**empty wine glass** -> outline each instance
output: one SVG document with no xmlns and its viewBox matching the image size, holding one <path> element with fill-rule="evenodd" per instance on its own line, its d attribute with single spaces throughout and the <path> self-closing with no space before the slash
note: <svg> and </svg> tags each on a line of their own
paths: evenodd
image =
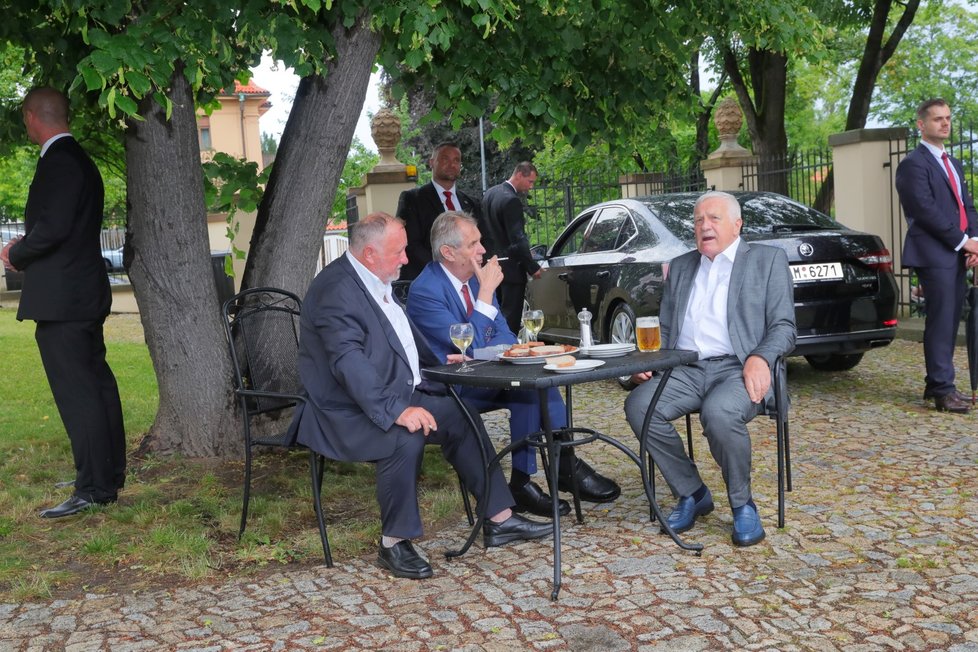
<svg viewBox="0 0 978 652">
<path fill-rule="evenodd" d="M 544 314 L 542 310 L 536 309 L 525 310 L 522 316 L 522 322 L 527 334 L 528 341 L 535 341 L 544 324 Z"/>
<path fill-rule="evenodd" d="M 474 333 L 473 326 L 469 323 L 457 323 L 450 326 L 450 338 L 454 344 L 462 354 L 463 358 L 462 364 L 456 371 L 460 373 L 467 373 L 473 370 L 469 367 L 465 358 L 465 352 L 471 344 L 474 338 Z"/>
</svg>

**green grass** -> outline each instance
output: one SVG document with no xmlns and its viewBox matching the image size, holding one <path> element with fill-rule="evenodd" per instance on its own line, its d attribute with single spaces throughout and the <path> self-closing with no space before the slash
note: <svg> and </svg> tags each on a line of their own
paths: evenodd
<svg viewBox="0 0 978 652">
<path fill-rule="evenodd" d="M 278 564 L 322 564 L 322 554 L 312 506 L 307 456 L 276 451 L 256 456 L 248 528 L 240 542 L 237 537 L 241 505 L 242 460 L 188 459 L 175 456 L 136 457 L 142 435 L 153 425 L 158 402 L 156 378 L 136 315 L 111 315 L 105 326 L 109 362 L 118 380 L 124 412 L 129 452 L 127 483 L 117 504 L 66 519 L 40 520 L 37 511 L 65 499 L 72 490 L 55 488 L 54 483 L 74 478 L 70 446 L 52 398 L 33 339 L 33 322 L 16 322 L 14 310 L 0 310 L 0 558 L 0 602 L 44 599 L 90 591 L 119 591 L 149 589 L 173 584 L 248 575 Z M 371 464 L 328 463 L 323 498 L 334 559 L 338 561 L 372 551 L 381 532 Z M 428 530 L 444 520 L 463 523 L 456 477 L 435 448 L 425 454 L 420 490 L 422 509 Z"/>
</svg>

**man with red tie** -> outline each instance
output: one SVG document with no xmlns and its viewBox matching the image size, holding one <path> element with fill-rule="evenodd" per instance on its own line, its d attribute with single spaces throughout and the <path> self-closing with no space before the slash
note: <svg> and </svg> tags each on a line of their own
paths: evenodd
<svg viewBox="0 0 978 652">
<path fill-rule="evenodd" d="M 421 186 L 401 192 L 395 215 L 405 221 L 408 240 L 407 254 L 409 262 L 401 269 L 400 281 L 413 280 L 433 258 L 430 241 L 431 228 L 437 216 L 446 211 L 460 210 L 469 213 L 480 221 L 480 204 L 457 188 L 456 183 L 462 168 L 460 149 L 456 143 L 447 141 L 436 145 L 429 160 L 433 181 Z"/>
<path fill-rule="evenodd" d="M 965 181 L 962 165 L 945 151 L 943 143 L 950 135 L 951 109 L 943 99 L 935 98 L 922 103 L 916 113 L 921 142 L 897 167 L 895 183 L 908 225 L 901 265 L 915 270 L 922 286 L 926 302 L 924 349 L 926 371 L 924 399 L 934 399 L 937 410 L 966 414 L 970 409 L 970 400 L 959 392 L 954 384 L 955 374 L 953 355 L 965 292 L 965 268 L 978 265 L 978 215 Z"/>
<path fill-rule="evenodd" d="M 467 322 L 472 324 L 474 331 L 473 349 L 514 344 L 517 340 L 501 312 L 495 293 L 504 275 L 496 256 L 484 261 L 486 250 L 481 243 L 481 234 L 474 218 L 462 212 L 451 211 L 438 216 L 431 230 L 431 242 L 435 260 L 429 263 L 413 283 L 407 306 L 407 313 L 437 357 L 445 362 L 456 350 L 448 335 L 451 323 Z M 512 440 L 520 440 L 542 429 L 538 393 L 531 390 L 507 390 L 459 387 L 459 395 L 479 411 L 502 408 L 510 410 L 510 434 Z M 575 474 L 581 500 L 598 503 L 613 502 L 620 494 L 620 487 L 612 480 L 602 475 L 574 453 L 570 446 L 562 449 L 558 480 L 558 490 L 572 491 Z M 528 446 L 512 452 L 512 475 L 509 485 L 518 512 L 526 511 L 545 516 L 552 513 L 551 497 L 530 479 L 537 469 L 535 449 Z M 565 405 L 556 387 L 548 391 L 548 405 L 553 427 L 558 429 L 567 426 Z M 562 514 L 570 513 L 569 503 L 560 499 L 559 507 Z"/>
</svg>

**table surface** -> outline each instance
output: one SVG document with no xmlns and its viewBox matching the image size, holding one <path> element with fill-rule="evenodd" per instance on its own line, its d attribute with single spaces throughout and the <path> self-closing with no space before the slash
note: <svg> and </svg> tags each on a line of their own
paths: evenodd
<svg viewBox="0 0 978 652">
<path fill-rule="evenodd" d="M 694 362 L 699 358 L 696 352 L 684 350 L 662 350 L 655 352 L 644 352 L 634 351 L 626 355 L 612 358 L 599 358 L 606 363 L 592 369 L 569 373 L 559 373 L 543 369 L 545 363 L 529 364 L 517 364 L 501 361 L 475 361 L 473 371 L 466 373 L 458 373 L 459 364 L 445 365 L 421 370 L 422 378 L 447 384 L 495 388 L 508 388 L 541 389 L 550 387 L 571 385 L 626 376 L 645 371 L 663 370 Z M 580 359 L 590 359 L 580 355 Z"/>
</svg>

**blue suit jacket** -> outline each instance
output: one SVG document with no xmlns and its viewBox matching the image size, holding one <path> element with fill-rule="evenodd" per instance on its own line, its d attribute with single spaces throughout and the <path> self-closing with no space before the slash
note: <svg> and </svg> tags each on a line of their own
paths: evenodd
<svg viewBox="0 0 978 652">
<path fill-rule="evenodd" d="M 902 267 L 928 267 L 957 269 L 961 259 L 961 253 L 955 250 L 965 234 L 960 229 L 958 204 L 953 194 L 947 172 L 922 143 L 899 164 L 895 177 L 895 183 L 908 226 L 901 261 Z M 978 215 L 964 179 L 963 168 L 957 160 L 949 158 L 961 181 L 961 194 L 968 218 L 968 236 L 978 235 Z"/>
<path fill-rule="evenodd" d="M 300 321 L 299 374 L 308 402 L 298 407 L 291 426 L 299 442 L 332 459 L 348 461 L 364 461 L 381 459 L 393 454 L 395 439 L 388 434 L 398 417 L 409 405 L 414 390 L 413 377 L 406 354 L 391 324 L 364 285 L 345 254 L 325 267 L 313 281 L 304 300 Z M 412 326 L 422 368 L 440 364 L 417 329 Z"/>
<path fill-rule="evenodd" d="M 750 355 L 760 355 L 772 369 L 777 358 L 793 350 L 796 336 L 792 280 L 786 255 L 781 249 L 765 245 L 751 244 L 741 240 L 733 266 L 728 291 L 727 312 L 728 332 L 735 353 L 743 364 Z M 663 348 L 673 348 L 679 336 L 701 257 L 699 250 L 692 250 L 671 261 L 660 311 Z"/>
<path fill-rule="evenodd" d="M 452 323 L 471 322 L 474 330 L 473 348 L 516 343 L 517 339 L 508 326 L 504 316 L 500 310 L 493 321 L 476 310 L 468 318 L 461 298 L 441 265 L 433 261 L 427 265 L 411 286 L 407 311 L 412 320 L 423 334 L 443 364 L 450 353 L 459 353 L 449 338 L 449 328 Z M 474 276 L 468 283 L 475 302 L 480 286 Z M 499 304 L 493 296 L 493 305 L 499 310 Z"/>
</svg>

